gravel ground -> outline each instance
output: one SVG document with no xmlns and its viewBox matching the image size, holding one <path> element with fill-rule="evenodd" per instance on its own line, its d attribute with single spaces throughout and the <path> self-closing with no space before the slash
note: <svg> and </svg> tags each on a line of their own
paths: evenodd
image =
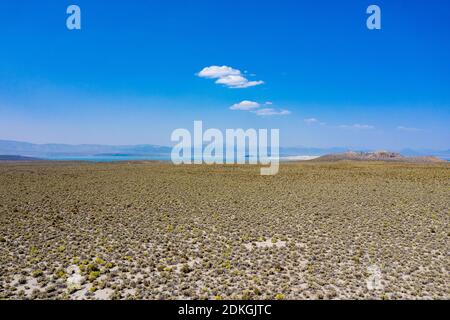
<svg viewBox="0 0 450 320">
<path fill-rule="evenodd" d="M 449 164 L 431 165 L 383 163 L 283 163 L 277 176 L 260 176 L 257 166 L 174 166 L 169 164 L 145 162 L 104 164 L 35 162 L 37 163 L 0 163 L 0 298 L 7 299 L 364 299 L 450 299 L 450 224 L 450 168 Z"/>
</svg>

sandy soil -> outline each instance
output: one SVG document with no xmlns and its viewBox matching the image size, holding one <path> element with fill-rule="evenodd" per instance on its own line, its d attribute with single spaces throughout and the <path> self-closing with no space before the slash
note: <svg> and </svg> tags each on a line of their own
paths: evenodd
<svg viewBox="0 0 450 320">
<path fill-rule="evenodd" d="M 161 163 L 124 163 L 102 164 L 37 162 L 37 163 L 0 163 L 0 298 L 55 299 L 348 299 L 450 299 L 450 223 L 450 168 L 448 164 L 429 165 L 384 163 L 283 163 L 278 176 L 260 176 L 257 166 L 177 166 Z"/>
</svg>

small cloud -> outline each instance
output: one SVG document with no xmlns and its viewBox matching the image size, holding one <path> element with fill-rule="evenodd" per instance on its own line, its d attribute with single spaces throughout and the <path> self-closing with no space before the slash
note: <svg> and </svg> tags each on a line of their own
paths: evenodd
<svg viewBox="0 0 450 320">
<path fill-rule="evenodd" d="M 410 132 L 418 132 L 423 131 L 422 129 L 410 127 L 399 126 L 398 125 L 397 130 L 401 131 Z"/>
<path fill-rule="evenodd" d="M 259 116 L 282 116 L 291 114 L 291 112 L 287 110 L 278 110 L 271 108 L 264 108 L 254 111 L 253 112 Z"/>
<path fill-rule="evenodd" d="M 264 84 L 264 81 L 259 80 L 257 81 L 250 81 L 242 75 L 241 71 L 228 66 L 209 66 L 211 67 L 206 67 L 200 71 L 197 76 L 204 78 L 217 79 L 214 83 L 223 85 L 230 88 L 246 88 Z"/>
<path fill-rule="evenodd" d="M 265 83 L 262 81 L 250 81 L 244 77 L 240 75 L 230 75 L 228 76 L 222 77 L 215 81 L 216 84 L 222 84 L 230 88 L 246 88 L 259 85 Z"/>
<path fill-rule="evenodd" d="M 303 119 L 305 120 L 303 121 L 309 125 L 315 125 L 317 124 L 323 126 L 327 124 L 324 122 L 320 122 L 318 119 L 314 118 L 305 118 L 307 119 Z"/>
<path fill-rule="evenodd" d="M 318 120 L 315 118 L 306 118 L 308 119 L 304 119 L 304 122 L 308 124 L 314 124 L 318 123 Z"/>
<path fill-rule="evenodd" d="M 245 100 L 233 105 L 229 108 L 232 110 L 243 110 L 245 111 L 252 110 L 256 109 L 260 107 L 260 104 L 256 102 L 252 101 Z"/>
<path fill-rule="evenodd" d="M 270 101 L 268 101 L 264 103 L 266 104 L 264 105 L 271 105 L 274 103 Z"/>
<path fill-rule="evenodd" d="M 266 108 L 257 109 L 261 107 L 261 104 L 254 101 L 244 100 L 240 102 L 235 104 L 234 104 L 229 108 L 232 110 L 237 110 L 248 111 L 254 113 L 259 116 L 279 116 L 288 115 L 292 112 L 284 109 Z M 273 103 L 271 102 L 265 102 L 264 105 L 270 105 Z"/>
<path fill-rule="evenodd" d="M 370 130 L 375 128 L 374 126 L 365 124 L 354 124 L 352 125 L 340 125 L 339 128 L 349 129 L 366 130 Z"/>
<path fill-rule="evenodd" d="M 242 73 L 238 70 L 227 66 L 209 66 L 211 67 L 206 67 L 200 71 L 197 75 L 198 76 L 204 78 L 212 78 L 212 79 L 216 78 L 220 78 L 232 75 L 239 75 Z"/>
</svg>

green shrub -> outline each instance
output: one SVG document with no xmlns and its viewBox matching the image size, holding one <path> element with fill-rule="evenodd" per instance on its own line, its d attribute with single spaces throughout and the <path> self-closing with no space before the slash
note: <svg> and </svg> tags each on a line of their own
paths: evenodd
<svg viewBox="0 0 450 320">
<path fill-rule="evenodd" d="M 43 271 L 38 269 L 38 270 L 33 271 L 32 276 L 36 278 L 41 277 L 43 275 Z"/>
<path fill-rule="evenodd" d="M 285 298 L 284 294 L 278 293 L 280 294 L 276 294 L 275 297 L 276 300 L 284 300 Z"/>
<path fill-rule="evenodd" d="M 92 271 L 89 273 L 88 280 L 92 282 L 93 281 L 97 279 L 100 275 L 100 271 Z"/>
</svg>

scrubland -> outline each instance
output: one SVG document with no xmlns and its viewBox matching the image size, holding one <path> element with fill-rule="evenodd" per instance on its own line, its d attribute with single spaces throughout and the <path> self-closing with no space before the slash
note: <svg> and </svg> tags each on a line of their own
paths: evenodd
<svg viewBox="0 0 450 320">
<path fill-rule="evenodd" d="M 260 176 L 258 166 L 175 166 L 167 163 L 145 162 L 98 164 L 51 162 L 19 163 L 0 163 L 0 298 L 7 299 L 450 299 L 450 224 L 450 165 L 444 164 L 369 163 L 364 162 L 320 163 L 309 162 L 282 164 L 278 176 Z"/>
</svg>

